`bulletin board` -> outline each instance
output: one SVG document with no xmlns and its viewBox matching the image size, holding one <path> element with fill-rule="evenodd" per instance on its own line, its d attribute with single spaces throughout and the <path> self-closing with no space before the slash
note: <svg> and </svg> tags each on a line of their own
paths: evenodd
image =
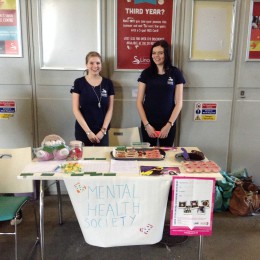
<svg viewBox="0 0 260 260">
<path fill-rule="evenodd" d="M 65 0 L 60 1 L 52 0 L 38 0 L 39 16 L 39 35 L 41 63 L 41 69 L 68 70 L 85 70 L 85 56 L 90 51 L 94 51 L 101 52 L 101 9 L 101 0 L 79 0 L 75 1 Z"/>
<path fill-rule="evenodd" d="M 197 0 L 193 0 L 192 17 L 192 26 L 190 50 L 190 60 L 211 61 L 227 61 L 232 59 L 235 18 L 236 4 L 236 0 L 213 1 Z"/>
<path fill-rule="evenodd" d="M 260 0 L 256 1 L 251 0 L 250 5 L 249 25 L 248 30 L 247 53 L 247 61 L 260 61 Z"/>
</svg>

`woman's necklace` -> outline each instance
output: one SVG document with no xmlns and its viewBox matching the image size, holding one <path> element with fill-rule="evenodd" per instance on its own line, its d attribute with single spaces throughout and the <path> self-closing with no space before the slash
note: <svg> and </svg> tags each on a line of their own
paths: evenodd
<svg viewBox="0 0 260 260">
<path fill-rule="evenodd" d="M 101 84 L 102 82 L 100 82 L 100 86 L 99 84 L 100 90 L 100 97 L 98 97 L 98 95 L 95 90 L 95 87 L 92 87 L 96 85 L 99 80 L 100 79 L 93 79 L 92 77 L 92 79 L 87 76 L 85 77 L 89 84 L 93 90 L 93 91 L 95 94 L 97 98 L 98 102 L 98 107 L 101 108 L 101 101 L 102 97 L 101 92 Z M 101 80 L 102 81 L 102 77 Z"/>
<path fill-rule="evenodd" d="M 97 98 L 98 102 L 98 107 L 101 108 L 101 101 L 102 97 L 101 92 L 101 84 L 99 85 L 100 89 L 100 99 L 98 96 L 95 90 L 95 87 L 91 86 Z"/>
</svg>

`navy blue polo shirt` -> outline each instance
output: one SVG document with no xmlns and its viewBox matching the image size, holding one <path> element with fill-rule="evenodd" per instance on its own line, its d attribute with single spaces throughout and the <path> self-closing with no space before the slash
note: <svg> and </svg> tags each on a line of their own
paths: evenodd
<svg viewBox="0 0 260 260">
<path fill-rule="evenodd" d="M 175 91 L 176 85 L 181 84 L 181 83 L 185 84 L 185 80 L 180 70 L 175 67 L 171 67 L 166 73 L 162 75 L 158 74 L 153 76 L 148 68 L 143 71 L 138 79 L 138 81 L 146 84 L 145 93 L 143 104 L 144 109 L 148 120 L 152 125 L 155 124 L 163 125 L 167 123 L 175 106 Z"/>
<path fill-rule="evenodd" d="M 91 130 L 95 133 L 99 131 L 102 128 L 105 116 L 107 112 L 109 103 L 109 97 L 114 94 L 114 89 L 113 84 L 111 80 L 103 77 L 101 84 L 102 85 L 94 87 L 89 84 L 85 78 L 86 77 L 82 77 L 75 80 L 70 92 L 79 94 L 80 96 L 79 98 L 80 110 L 83 116 Z M 76 131 L 84 131 L 76 120 Z M 101 107 L 97 106 L 100 100 Z"/>
</svg>

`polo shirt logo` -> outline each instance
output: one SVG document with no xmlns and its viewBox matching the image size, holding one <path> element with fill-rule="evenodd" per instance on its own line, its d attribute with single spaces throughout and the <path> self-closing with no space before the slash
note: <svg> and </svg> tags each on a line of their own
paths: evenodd
<svg viewBox="0 0 260 260">
<path fill-rule="evenodd" d="M 101 94 L 102 97 L 107 97 L 107 91 L 104 89 L 102 89 Z"/>
<path fill-rule="evenodd" d="M 169 85 L 173 85 L 173 79 L 170 77 L 169 76 L 167 83 Z"/>
</svg>

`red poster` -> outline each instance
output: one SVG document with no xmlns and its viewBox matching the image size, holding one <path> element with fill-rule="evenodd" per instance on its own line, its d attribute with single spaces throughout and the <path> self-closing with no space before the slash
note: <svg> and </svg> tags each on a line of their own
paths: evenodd
<svg viewBox="0 0 260 260">
<path fill-rule="evenodd" d="M 0 0 L 0 57 L 21 57 L 22 55 L 21 44 L 21 32 L 20 15 L 20 11 L 19 0 L 12 0 L 4 1 Z"/>
<path fill-rule="evenodd" d="M 126 0 L 122 1 L 117 0 L 117 69 L 129 69 L 138 70 L 146 68 L 149 65 L 150 59 L 149 60 L 150 49 L 153 43 L 159 40 L 166 39 L 170 45 L 172 41 L 172 29 L 173 7 L 173 0 Z"/>
<path fill-rule="evenodd" d="M 260 2 L 254 2 L 253 5 L 252 20 L 251 27 L 250 46 L 249 55 L 249 59 L 260 59 Z"/>
</svg>

